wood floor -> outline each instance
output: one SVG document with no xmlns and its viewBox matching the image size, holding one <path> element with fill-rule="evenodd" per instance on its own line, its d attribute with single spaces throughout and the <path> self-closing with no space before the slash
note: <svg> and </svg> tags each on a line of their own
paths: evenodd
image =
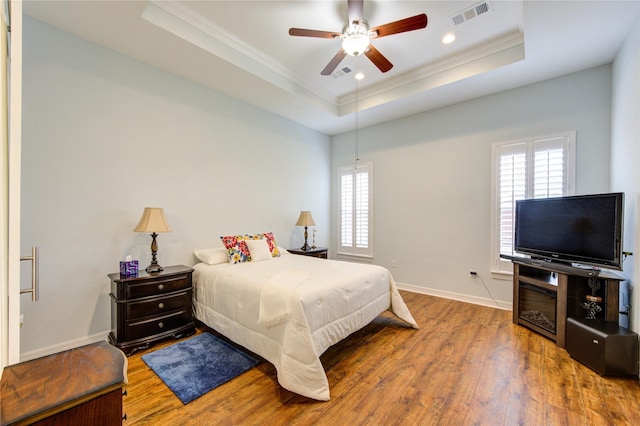
<svg viewBox="0 0 640 426">
<path fill-rule="evenodd" d="M 264 360 L 255 368 L 186 405 L 182 404 L 141 359 L 142 352 L 129 357 L 127 394 L 124 398 L 125 425 L 368 425 L 640 425 L 640 381 L 632 379 L 601 377 L 572 358 L 550 340 L 511 322 L 511 312 L 413 293 L 401 293 L 421 328 L 417 330 L 405 327 L 393 315 L 385 313 L 368 326 L 329 349 L 321 358 L 330 384 L 331 400 L 327 402 L 313 401 L 282 389 L 278 384 L 274 367 Z M 153 346 L 150 351 L 176 342 L 170 341 Z"/>
</svg>

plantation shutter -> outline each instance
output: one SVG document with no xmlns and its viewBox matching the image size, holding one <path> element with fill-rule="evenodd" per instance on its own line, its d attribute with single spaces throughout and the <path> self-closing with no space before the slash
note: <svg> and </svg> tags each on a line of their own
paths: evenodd
<svg viewBox="0 0 640 426">
<path fill-rule="evenodd" d="M 354 211 L 353 204 L 354 195 L 353 174 L 353 170 L 344 169 L 341 175 L 341 210 L 340 243 L 341 247 L 353 247 L 353 215 Z"/>
<path fill-rule="evenodd" d="M 548 137 L 495 145 L 494 154 L 497 165 L 496 181 L 497 207 L 497 258 L 501 254 L 513 256 L 517 255 L 513 248 L 515 224 L 515 208 L 517 200 L 529 198 L 544 198 L 571 195 L 573 191 L 573 163 L 575 136 L 573 132 Z M 496 259 L 495 264 L 501 264 L 500 260 Z"/>
<path fill-rule="evenodd" d="M 352 167 L 339 167 L 339 190 L 340 194 L 339 219 L 339 240 L 338 253 L 345 255 L 366 256 L 371 257 L 373 252 L 371 244 L 371 232 L 372 166 L 371 162 Z"/>
<path fill-rule="evenodd" d="M 500 155 L 499 178 L 499 254 L 513 255 L 513 236 L 515 221 L 515 209 L 516 201 L 525 198 L 526 192 L 526 144 L 522 143 L 504 147 Z"/>
<path fill-rule="evenodd" d="M 356 175 L 355 206 L 354 210 L 355 216 L 354 224 L 355 230 L 355 244 L 356 248 L 367 248 L 369 240 L 369 169 L 365 170 L 357 170 Z"/>
<path fill-rule="evenodd" d="M 541 198 L 556 197 L 568 195 L 567 171 L 564 144 L 563 138 L 558 137 L 549 139 L 535 141 L 533 144 L 534 155 L 533 156 L 533 186 L 531 194 L 527 194 L 527 198 Z"/>
</svg>

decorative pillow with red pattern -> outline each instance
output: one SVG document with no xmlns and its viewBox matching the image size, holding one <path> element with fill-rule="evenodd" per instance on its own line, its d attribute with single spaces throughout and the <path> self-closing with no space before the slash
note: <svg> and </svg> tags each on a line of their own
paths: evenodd
<svg viewBox="0 0 640 426">
<path fill-rule="evenodd" d="M 275 239 L 272 232 L 268 232 L 263 234 L 264 238 L 266 238 L 269 249 L 271 253 L 272 257 L 278 257 L 280 256 L 280 252 L 275 241 Z"/>
<path fill-rule="evenodd" d="M 227 251 L 230 264 L 244 263 L 243 262 L 251 261 L 250 253 L 248 247 L 245 242 L 245 239 L 249 237 L 249 235 L 236 235 L 232 236 L 221 236 L 220 238 Z"/>
</svg>

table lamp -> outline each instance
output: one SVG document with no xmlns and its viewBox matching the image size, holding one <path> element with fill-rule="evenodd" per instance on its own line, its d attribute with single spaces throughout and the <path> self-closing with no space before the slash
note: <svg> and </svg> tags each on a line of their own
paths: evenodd
<svg viewBox="0 0 640 426">
<path fill-rule="evenodd" d="M 308 239 L 308 226 L 315 226 L 315 223 L 313 219 L 310 211 L 301 211 L 300 215 L 296 224 L 296 226 L 304 226 L 304 244 L 300 249 L 307 252 L 310 248 L 307 241 Z"/>
<path fill-rule="evenodd" d="M 163 269 L 157 262 L 156 258 L 158 247 L 156 240 L 157 233 L 162 232 L 172 232 L 167 222 L 162 208 L 149 207 L 145 207 L 141 218 L 134 230 L 134 232 L 142 232 L 151 233 L 152 241 L 151 245 L 152 259 L 151 264 L 144 270 L 149 273 L 154 273 L 163 271 Z"/>
</svg>

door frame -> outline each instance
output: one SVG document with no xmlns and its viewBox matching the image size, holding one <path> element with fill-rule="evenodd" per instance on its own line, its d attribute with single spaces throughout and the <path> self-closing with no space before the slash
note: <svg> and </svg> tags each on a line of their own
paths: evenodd
<svg viewBox="0 0 640 426">
<path fill-rule="evenodd" d="M 23 14 L 21 1 L 3 0 L 2 22 L 2 61 L 3 87 L 2 94 L 3 150 L 6 155 L 6 160 L 2 166 L 2 173 L 7 182 L 2 191 L 2 254 L 2 280 L 0 292 L 2 299 L 3 314 L 0 319 L 0 329 L 1 345 L 0 363 L 2 367 L 20 362 L 20 248 L 21 162 L 22 61 L 22 18 Z M 8 22 L 11 31 L 6 31 Z"/>
</svg>

